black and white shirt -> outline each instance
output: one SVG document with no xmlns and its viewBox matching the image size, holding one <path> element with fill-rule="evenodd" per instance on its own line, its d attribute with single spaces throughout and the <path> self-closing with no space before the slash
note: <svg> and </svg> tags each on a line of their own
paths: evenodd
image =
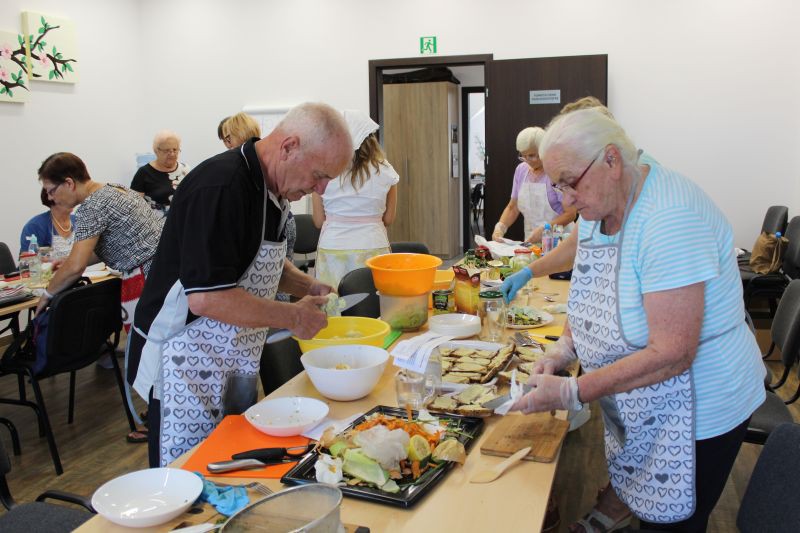
<svg viewBox="0 0 800 533">
<path fill-rule="evenodd" d="M 147 277 L 151 262 L 157 248 L 165 218 L 158 212 L 151 209 L 148 203 L 137 193 L 121 185 L 113 184 L 106 184 L 86 198 L 75 211 L 75 228 L 74 233 L 76 242 L 99 236 L 99 240 L 94 250 L 96 255 L 111 268 L 126 272 L 142 266 Z"/>
</svg>

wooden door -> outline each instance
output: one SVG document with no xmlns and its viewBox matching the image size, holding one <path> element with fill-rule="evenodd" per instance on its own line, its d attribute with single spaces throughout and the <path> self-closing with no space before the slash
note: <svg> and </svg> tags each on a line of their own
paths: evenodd
<svg viewBox="0 0 800 533">
<path fill-rule="evenodd" d="M 485 81 L 487 90 L 486 107 L 486 182 L 484 204 L 484 228 L 488 238 L 509 200 L 514 170 L 519 163 L 515 143 L 517 134 L 525 127 L 534 126 L 545 127 L 564 105 L 584 96 L 596 96 L 602 103 L 607 103 L 607 55 L 595 55 L 536 59 L 492 60 L 486 62 Z M 560 103 L 531 105 L 530 90 L 560 90 Z M 508 231 L 507 236 L 519 240 L 523 239 L 523 225 L 521 215 Z"/>
<path fill-rule="evenodd" d="M 390 241 L 413 241 L 425 243 L 433 254 L 451 258 L 458 251 L 458 180 L 452 177 L 451 158 L 451 125 L 457 124 L 457 94 L 455 85 L 448 82 L 385 85 L 383 94 L 384 144 L 388 159 L 402 177 L 398 186 L 398 211 L 396 221 L 389 229 Z"/>
</svg>

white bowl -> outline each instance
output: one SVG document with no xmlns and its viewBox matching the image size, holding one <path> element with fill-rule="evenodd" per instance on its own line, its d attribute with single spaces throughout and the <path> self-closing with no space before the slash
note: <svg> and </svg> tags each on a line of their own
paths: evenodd
<svg viewBox="0 0 800 533">
<path fill-rule="evenodd" d="M 284 397 L 279 398 L 263 400 L 247 409 L 244 414 L 246 419 L 254 428 L 268 435 L 281 437 L 299 435 L 316 426 L 327 416 L 329 410 L 328 405 L 318 399 L 303 397 Z"/>
<path fill-rule="evenodd" d="M 389 355 L 384 349 L 368 345 L 337 345 L 315 349 L 307 352 L 301 357 L 301 361 L 310 379 L 320 394 L 330 399 L 340 401 L 350 401 L 362 398 L 370 393 L 377 383 L 381 376 L 387 363 Z M 345 364 L 350 367 L 346 369 L 336 369 L 336 364 Z"/>
<path fill-rule="evenodd" d="M 449 335 L 455 338 L 469 338 L 479 333 L 481 329 L 481 322 L 478 316 L 467 314 L 452 313 L 431 316 L 429 320 L 429 330 L 442 335 Z"/>
<path fill-rule="evenodd" d="M 129 527 L 145 527 L 163 524 L 185 512 L 202 492 L 203 483 L 197 475 L 185 470 L 170 468 L 158 468 L 137 471 L 112 479 L 96 490 L 92 498 L 92 505 L 99 514 L 114 523 Z"/>
</svg>

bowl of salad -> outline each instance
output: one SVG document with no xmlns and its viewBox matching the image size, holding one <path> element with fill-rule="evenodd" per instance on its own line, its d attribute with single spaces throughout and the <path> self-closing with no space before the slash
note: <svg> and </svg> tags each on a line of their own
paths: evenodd
<svg viewBox="0 0 800 533">
<path fill-rule="evenodd" d="M 301 362 L 317 391 L 325 397 L 337 401 L 351 401 L 365 397 L 372 391 L 382 375 L 388 360 L 389 355 L 387 351 L 378 347 L 367 345 L 339 345 L 319 348 L 307 352 L 301 356 Z"/>
</svg>

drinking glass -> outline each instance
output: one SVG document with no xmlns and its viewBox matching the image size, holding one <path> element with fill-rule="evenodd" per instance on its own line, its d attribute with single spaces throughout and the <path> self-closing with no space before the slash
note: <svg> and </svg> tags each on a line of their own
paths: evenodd
<svg viewBox="0 0 800 533">
<path fill-rule="evenodd" d="M 489 342 L 501 342 L 503 338 L 504 332 L 506 325 L 506 309 L 502 300 L 484 300 L 480 303 L 483 307 L 481 317 L 483 322 L 481 331 L 479 336 L 481 340 Z"/>
<path fill-rule="evenodd" d="M 402 368 L 395 376 L 395 382 L 398 406 L 402 408 L 408 406 L 413 410 L 418 410 L 430 403 L 436 395 L 436 385 L 433 380 L 427 379 L 425 374 L 416 373 Z"/>
</svg>

